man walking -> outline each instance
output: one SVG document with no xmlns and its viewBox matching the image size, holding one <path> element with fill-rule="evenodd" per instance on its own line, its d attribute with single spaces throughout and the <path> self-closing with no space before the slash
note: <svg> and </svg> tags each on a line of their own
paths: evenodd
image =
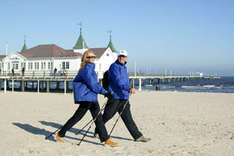
<svg viewBox="0 0 234 156">
<path fill-rule="evenodd" d="M 123 121 L 128 130 L 135 141 L 140 142 L 146 142 L 150 140 L 150 138 L 145 138 L 141 132 L 140 132 L 135 123 L 132 117 L 130 109 L 129 96 L 130 93 L 134 94 L 136 92 L 134 88 L 130 88 L 130 84 L 126 65 L 128 56 L 126 51 L 125 50 L 121 50 L 118 55 L 118 59 L 110 66 L 108 73 L 108 88 L 110 92 L 112 92 L 113 97 L 109 99 L 108 100 L 107 104 L 104 111 L 103 118 L 104 123 L 105 123 L 112 118 L 115 114 L 117 112 L 120 114 Z M 124 109 L 124 107 L 125 103 L 126 105 Z M 96 131 L 95 134 L 96 136 Z"/>
</svg>

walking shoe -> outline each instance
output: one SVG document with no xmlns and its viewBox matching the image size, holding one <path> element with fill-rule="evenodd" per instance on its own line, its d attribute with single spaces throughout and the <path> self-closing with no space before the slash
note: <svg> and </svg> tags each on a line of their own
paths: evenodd
<svg viewBox="0 0 234 156">
<path fill-rule="evenodd" d="M 143 136 L 140 137 L 134 141 L 138 142 L 147 142 L 151 140 L 150 138 L 146 138 Z"/>
<path fill-rule="evenodd" d="M 56 141 L 59 142 L 64 142 L 61 136 L 60 136 L 58 132 L 56 134 Z"/>
<path fill-rule="evenodd" d="M 118 145 L 118 143 L 112 141 L 110 137 L 109 140 L 108 138 L 105 142 L 105 145 L 108 145 L 112 147 L 117 147 Z"/>
</svg>

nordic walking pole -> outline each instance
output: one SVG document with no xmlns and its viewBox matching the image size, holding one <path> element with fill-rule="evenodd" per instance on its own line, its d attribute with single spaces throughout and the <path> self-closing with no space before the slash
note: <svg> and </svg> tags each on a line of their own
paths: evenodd
<svg viewBox="0 0 234 156">
<path fill-rule="evenodd" d="M 87 127 L 92 121 L 91 119 L 84 127 L 74 134 L 78 135 L 85 127 Z"/>
<path fill-rule="evenodd" d="M 90 129 L 92 125 L 93 124 L 91 124 L 88 129 L 85 133 L 80 141 L 77 145 L 79 146 L 82 142 Z"/>
<path fill-rule="evenodd" d="M 127 100 L 126 103 L 125 103 L 123 108 L 121 112 L 120 112 L 118 117 L 116 121 L 115 122 L 115 123 L 110 132 L 109 136 L 111 136 L 112 133 L 118 121 L 121 116 L 121 115 L 125 109 L 126 105 L 128 104 L 129 100 Z"/>
<path fill-rule="evenodd" d="M 45 138 L 46 140 L 58 131 L 62 128 L 62 126 L 60 127 L 55 131 L 51 133 L 47 136 Z M 93 121 L 91 119 L 85 126 L 76 133 L 76 136 L 78 134 L 86 127 Z"/>
<path fill-rule="evenodd" d="M 56 130 L 45 137 L 45 141 L 46 140 L 58 131 L 62 128 L 62 126 L 60 127 Z M 76 134 L 77 135 L 78 134 L 86 127 L 94 120 L 92 119 L 83 127 L 81 127 L 83 128 L 79 130 Z M 100 111 L 104 110 L 104 106 L 106 105 L 105 103 Z M 100 112 L 97 113 L 100 114 Z"/>
<path fill-rule="evenodd" d="M 91 119 L 84 127 L 74 134 L 78 135 L 85 127 L 86 127 L 95 119 Z M 104 109 L 106 105 L 106 102 L 102 107 L 98 113 L 95 118 L 98 117 L 98 116 Z"/>
<path fill-rule="evenodd" d="M 90 120 L 92 121 L 88 129 L 85 133 L 80 141 L 77 145 L 79 146 L 82 142 L 90 129 L 92 125 L 97 119 L 100 114 L 101 114 L 102 110 L 104 110 L 105 107 L 107 103 L 105 103 L 102 108 L 101 110 L 100 108 L 100 110 L 97 114 L 94 119 Z"/>
</svg>

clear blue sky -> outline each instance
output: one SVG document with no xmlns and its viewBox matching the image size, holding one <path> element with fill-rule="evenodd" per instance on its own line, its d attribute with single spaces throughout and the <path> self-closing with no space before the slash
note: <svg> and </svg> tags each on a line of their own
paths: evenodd
<svg viewBox="0 0 234 156">
<path fill-rule="evenodd" d="M 79 34 L 79 22 L 83 22 L 83 35 L 89 47 L 106 47 L 109 41 L 107 31 L 112 29 L 113 42 L 116 50 L 125 49 L 129 52 L 129 59 L 128 66 L 130 71 L 133 71 L 135 60 L 139 71 L 163 73 L 164 71 L 176 73 L 203 72 L 207 74 L 234 75 L 234 0 L 117 0 L 65 0 L 42 0 L 38 1 L 26 0 L 1 0 L 0 5 L 0 54 L 4 54 L 6 42 L 8 42 L 10 53 L 21 50 L 23 43 L 24 35 L 27 35 L 27 45 L 29 48 L 42 44 L 56 44 L 61 47 L 66 49 L 70 49 L 74 46 Z"/>
</svg>

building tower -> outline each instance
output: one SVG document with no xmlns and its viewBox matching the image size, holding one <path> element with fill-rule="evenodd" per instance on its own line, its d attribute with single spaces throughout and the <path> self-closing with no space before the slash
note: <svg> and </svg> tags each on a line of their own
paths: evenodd
<svg viewBox="0 0 234 156">
<path fill-rule="evenodd" d="M 107 48 L 110 48 L 112 51 L 113 52 L 117 53 L 116 49 L 115 49 L 113 44 L 112 41 L 112 34 L 111 36 L 112 31 L 108 31 L 109 35 L 110 34 L 109 38 L 110 36 L 110 40 L 108 45 Z"/>
<path fill-rule="evenodd" d="M 21 52 L 22 52 L 26 50 L 27 50 L 26 41 L 26 36 L 24 36 L 24 44 L 21 50 Z"/>
<path fill-rule="evenodd" d="M 80 22 L 79 26 L 80 24 L 80 34 L 78 39 L 74 47 L 73 46 L 73 51 L 76 52 L 83 54 L 87 49 L 88 51 L 88 47 L 82 35 L 82 26 Z"/>
</svg>

